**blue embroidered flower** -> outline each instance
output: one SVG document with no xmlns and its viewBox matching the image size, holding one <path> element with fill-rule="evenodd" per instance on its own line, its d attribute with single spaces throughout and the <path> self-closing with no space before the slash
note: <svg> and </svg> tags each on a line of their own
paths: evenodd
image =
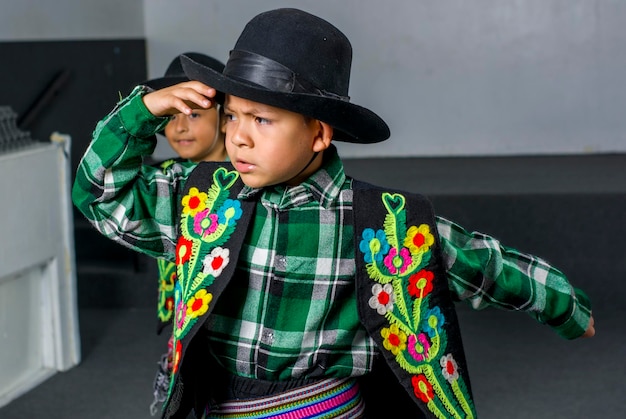
<svg viewBox="0 0 626 419">
<path fill-rule="evenodd" d="M 185 323 L 186 306 L 185 302 L 183 298 L 183 291 L 182 286 L 179 280 L 175 285 L 175 299 L 176 303 L 175 316 L 175 327 L 176 331 L 182 329 Z"/>
<path fill-rule="evenodd" d="M 364 259 L 366 263 L 372 263 L 373 260 L 372 255 L 374 252 L 374 258 L 378 264 L 382 262 L 384 255 L 389 251 L 390 247 L 387 241 L 384 231 L 380 229 L 375 232 L 370 228 L 365 228 L 362 233 L 363 240 L 360 242 L 359 247 L 364 254 Z"/>
<path fill-rule="evenodd" d="M 230 219 L 230 223 L 237 221 L 242 215 L 241 203 L 237 200 L 227 199 L 222 206 L 218 212 L 218 216 L 219 224 L 226 224 Z"/>
<path fill-rule="evenodd" d="M 422 319 L 421 326 L 421 330 L 427 333 L 430 337 L 434 337 L 438 334 L 440 334 L 444 324 L 445 320 L 443 315 L 439 307 L 436 306 L 426 311 L 425 315 Z"/>
</svg>

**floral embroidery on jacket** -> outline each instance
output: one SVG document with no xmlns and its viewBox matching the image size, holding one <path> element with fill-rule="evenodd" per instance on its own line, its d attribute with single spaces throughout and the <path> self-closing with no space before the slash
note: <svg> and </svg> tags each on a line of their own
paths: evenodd
<svg viewBox="0 0 626 419">
<path fill-rule="evenodd" d="M 159 275 L 158 295 L 157 314 L 161 322 L 168 322 L 172 317 L 174 305 L 174 290 L 176 279 L 176 264 L 160 259 L 157 260 Z"/>
<path fill-rule="evenodd" d="M 174 289 L 175 299 L 174 334 L 176 340 L 182 340 L 198 319 L 209 309 L 213 296 L 207 289 L 221 274 L 223 269 L 229 264 L 229 249 L 221 247 L 229 238 L 242 214 L 241 205 L 238 200 L 228 199 L 230 188 L 239 176 L 235 171 L 228 172 L 225 168 L 218 168 L 213 174 L 213 181 L 208 191 L 200 191 L 195 187 L 191 187 L 181 201 L 182 207 L 180 225 L 180 235 L 176 248 L 177 281 Z"/>
<path fill-rule="evenodd" d="M 168 394 L 168 400 L 174 387 L 175 377 L 179 369 L 183 351 L 182 341 L 201 317 L 208 312 L 213 299 L 210 287 L 230 263 L 230 250 L 224 246 L 235 230 L 237 222 L 242 216 L 241 202 L 229 198 L 229 190 L 239 177 L 238 172 L 221 167 L 213 172 L 211 184 L 207 191 L 201 191 L 196 187 L 190 187 L 186 195 L 181 200 L 180 232 L 175 251 L 176 281 L 173 286 L 174 302 L 174 310 L 172 344 L 172 363 Z"/>
<path fill-rule="evenodd" d="M 473 402 L 465 397 L 467 393 L 465 384 L 458 371 L 458 366 L 452 354 L 446 353 L 447 337 L 444 327 L 446 320 L 439 307 L 430 303 L 434 282 L 439 280 L 428 267 L 435 239 L 428 224 L 406 227 L 405 197 L 400 194 L 382 193 L 382 200 L 387 212 L 382 229 L 367 228 L 363 230 L 359 248 L 363 255 L 368 276 L 374 281 L 369 307 L 387 320 L 389 327 L 383 327 L 380 332 L 385 350 L 390 352 L 399 366 L 412 375 L 412 383 L 415 396 L 426 404 L 429 411 L 439 418 L 474 418 Z"/>
</svg>

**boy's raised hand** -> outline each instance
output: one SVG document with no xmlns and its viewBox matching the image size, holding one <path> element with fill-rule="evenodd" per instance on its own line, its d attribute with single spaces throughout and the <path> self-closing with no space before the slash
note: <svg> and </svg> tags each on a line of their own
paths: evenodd
<svg viewBox="0 0 626 419">
<path fill-rule="evenodd" d="M 595 335 L 595 328 L 593 315 L 590 319 L 590 321 L 586 331 L 585 332 L 582 336 L 583 338 L 592 337 Z"/>
<path fill-rule="evenodd" d="M 142 99 L 147 109 L 155 116 L 162 117 L 179 113 L 190 114 L 193 109 L 207 109 L 214 105 L 213 99 L 216 93 L 214 89 L 198 81 L 184 82 L 146 94 Z"/>
</svg>

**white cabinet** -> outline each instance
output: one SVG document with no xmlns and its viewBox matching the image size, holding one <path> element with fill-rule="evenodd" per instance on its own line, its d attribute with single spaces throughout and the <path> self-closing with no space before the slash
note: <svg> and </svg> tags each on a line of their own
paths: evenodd
<svg viewBox="0 0 626 419">
<path fill-rule="evenodd" d="M 35 386 L 58 371 L 66 370 L 80 363 L 80 340 L 78 322 L 72 212 L 70 194 L 69 137 L 53 134 L 52 143 L 38 143 L 19 150 L 0 153 L 0 406 L 4 405 Z"/>
</svg>

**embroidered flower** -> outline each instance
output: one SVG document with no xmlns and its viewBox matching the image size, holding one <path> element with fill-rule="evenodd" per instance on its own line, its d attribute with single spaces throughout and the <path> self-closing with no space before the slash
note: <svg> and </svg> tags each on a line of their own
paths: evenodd
<svg viewBox="0 0 626 419">
<path fill-rule="evenodd" d="M 364 253 L 364 259 L 366 263 L 372 263 L 374 259 L 379 264 L 382 260 L 384 255 L 388 252 L 390 247 L 387 241 L 384 231 L 380 229 L 375 232 L 372 228 L 368 228 L 363 231 L 362 235 L 363 239 L 359 245 L 360 250 Z"/>
<path fill-rule="evenodd" d="M 397 324 L 391 324 L 389 328 L 383 328 L 381 331 L 381 335 L 384 339 L 383 344 L 385 348 L 390 351 L 393 355 L 397 355 L 400 352 L 407 348 L 406 347 L 407 336 L 404 332 L 400 330 Z"/>
<path fill-rule="evenodd" d="M 427 224 L 423 224 L 418 227 L 412 226 L 408 229 L 406 238 L 405 239 L 403 245 L 409 249 L 412 254 L 421 253 L 427 251 L 429 247 L 433 245 L 434 241 L 434 236 L 430 233 L 430 229 Z"/>
<path fill-rule="evenodd" d="M 176 309 L 176 314 L 175 318 L 176 324 L 177 329 L 182 329 L 185 323 L 186 313 L 186 307 L 183 301 L 182 300 L 178 302 Z"/>
<path fill-rule="evenodd" d="M 171 287 L 176 281 L 176 271 L 174 270 L 170 275 L 168 281 Z"/>
<path fill-rule="evenodd" d="M 174 298 L 170 296 L 171 297 L 167 297 L 164 304 L 167 311 L 171 311 L 173 309 L 174 305 Z"/>
<path fill-rule="evenodd" d="M 159 280 L 159 286 L 158 311 L 157 313 L 159 318 L 164 322 L 170 320 L 173 314 L 174 302 L 174 294 L 176 275 L 173 271 L 163 279 Z"/>
<path fill-rule="evenodd" d="M 218 215 L 213 213 L 209 214 L 209 210 L 206 209 L 202 211 L 197 213 L 194 218 L 194 222 L 193 231 L 201 237 L 205 237 L 215 232 L 218 226 Z"/>
<path fill-rule="evenodd" d="M 430 402 L 434 397 L 433 387 L 424 374 L 420 374 L 420 375 L 412 377 L 412 383 L 415 395 L 421 400 L 425 403 Z"/>
<path fill-rule="evenodd" d="M 240 218 L 242 214 L 241 203 L 237 200 L 227 199 L 222 206 L 218 212 L 218 219 L 220 224 L 226 224 L 230 219 L 230 223 L 236 221 Z"/>
<path fill-rule="evenodd" d="M 217 247 L 212 250 L 210 254 L 206 255 L 203 261 L 203 273 L 207 275 L 212 275 L 213 277 L 217 277 L 221 274 L 223 269 L 228 265 L 229 261 L 229 249 L 225 249 L 221 247 Z"/>
<path fill-rule="evenodd" d="M 424 333 L 420 333 L 417 337 L 412 333 L 408 338 L 408 351 L 412 358 L 419 362 L 426 360 L 428 356 L 428 352 L 430 349 L 430 344 Z"/>
<path fill-rule="evenodd" d="M 168 347 L 167 356 L 167 367 L 169 371 L 171 371 L 173 367 L 174 357 L 174 336 L 173 334 L 169 336 L 167 347 Z"/>
<path fill-rule="evenodd" d="M 418 298 L 425 298 L 433 289 L 433 283 L 434 276 L 433 272 L 423 269 L 409 277 L 408 293 L 412 296 Z"/>
<path fill-rule="evenodd" d="M 192 318 L 196 318 L 202 315 L 207 312 L 210 303 L 213 297 L 212 293 L 207 293 L 206 289 L 199 289 L 195 294 L 187 303 L 187 307 L 186 314 Z"/>
<path fill-rule="evenodd" d="M 411 256 L 408 249 L 403 247 L 398 254 L 396 247 L 392 247 L 387 255 L 384 259 L 384 263 L 388 270 L 392 274 L 404 273 L 411 262 Z"/>
<path fill-rule="evenodd" d="M 195 187 L 191 187 L 188 194 L 182 198 L 182 213 L 192 215 L 190 216 L 195 216 L 198 212 L 203 211 L 206 207 L 206 201 L 208 197 L 207 193 L 201 192 Z"/>
<path fill-rule="evenodd" d="M 451 353 L 443 356 L 440 360 L 440 364 L 442 368 L 442 372 L 445 379 L 451 384 L 459 378 L 458 366 Z"/>
<path fill-rule="evenodd" d="M 176 340 L 175 345 L 175 349 L 173 358 L 172 373 L 177 373 L 182 355 L 182 345 L 180 341 Z"/>
<path fill-rule="evenodd" d="M 176 265 L 181 265 L 187 262 L 190 258 L 192 251 L 193 242 L 187 239 L 182 236 L 181 235 L 177 243 L 176 250 Z"/>
<path fill-rule="evenodd" d="M 383 315 L 392 310 L 394 305 L 395 297 L 393 292 L 393 288 L 391 284 L 381 285 L 377 283 L 372 286 L 372 292 L 373 296 L 369 300 L 369 306 L 372 308 L 377 310 L 378 314 Z"/>
<path fill-rule="evenodd" d="M 421 325 L 423 330 L 431 337 L 433 337 L 439 334 L 444 324 L 444 317 L 439 307 L 435 306 L 427 311 L 426 314 L 423 318 Z"/>
<path fill-rule="evenodd" d="M 173 291 L 175 282 L 176 282 L 176 272 L 172 272 L 168 274 L 170 275 L 163 276 L 165 277 L 159 281 L 159 290 L 165 293 Z"/>
</svg>

